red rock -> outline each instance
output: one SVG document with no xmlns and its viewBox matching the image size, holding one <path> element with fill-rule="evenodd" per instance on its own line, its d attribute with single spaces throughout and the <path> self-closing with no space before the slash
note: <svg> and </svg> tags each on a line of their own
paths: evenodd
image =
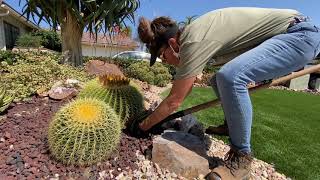
<svg viewBox="0 0 320 180">
<path fill-rule="evenodd" d="M 13 144 L 17 141 L 16 140 L 15 138 L 12 138 L 8 139 L 8 142 L 12 144 Z"/>
<path fill-rule="evenodd" d="M 29 170 L 34 174 L 36 174 L 38 172 L 37 168 L 33 167 L 32 166 Z"/>
<path fill-rule="evenodd" d="M 11 134 L 9 132 L 5 132 L 4 137 L 7 139 L 11 138 Z"/>
<path fill-rule="evenodd" d="M 15 180 L 16 179 L 15 176 L 9 175 L 11 176 L 6 176 L 5 180 Z"/>
<path fill-rule="evenodd" d="M 100 75 L 109 74 L 113 74 L 121 76 L 124 76 L 119 67 L 113 64 L 110 64 L 103 61 L 97 60 L 91 60 L 86 64 L 85 68 L 88 73 L 92 75 Z"/>
<path fill-rule="evenodd" d="M 36 176 L 32 174 L 31 174 L 27 176 L 26 176 L 28 180 L 31 180 L 36 179 Z"/>
</svg>

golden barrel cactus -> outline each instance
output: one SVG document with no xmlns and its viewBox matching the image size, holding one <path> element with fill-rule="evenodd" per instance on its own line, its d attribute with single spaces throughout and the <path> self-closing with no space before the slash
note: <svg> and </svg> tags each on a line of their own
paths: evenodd
<svg viewBox="0 0 320 180">
<path fill-rule="evenodd" d="M 49 150 L 55 158 L 65 164 L 80 165 L 89 165 L 100 161 L 108 157 L 116 149 L 119 142 L 120 142 L 121 126 L 118 117 L 112 108 L 103 102 L 96 99 L 86 98 L 80 98 L 73 101 L 63 107 L 57 112 L 49 126 L 48 135 Z"/>
<path fill-rule="evenodd" d="M 119 116 L 121 121 L 122 127 L 124 128 L 130 117 L 133 117 L 140 113 L 144 110 L 143 96 L 142 95 L 135 84 L 131 82 L 128 78 L 122 76 L 112 75 L 104 75 L 97 78 L 88 82 L 80 92 L 79 94 L 79 98 L 88 97 L 96 98 L 103 101 L 111 106 L 116 112 Z"/>
</svg>

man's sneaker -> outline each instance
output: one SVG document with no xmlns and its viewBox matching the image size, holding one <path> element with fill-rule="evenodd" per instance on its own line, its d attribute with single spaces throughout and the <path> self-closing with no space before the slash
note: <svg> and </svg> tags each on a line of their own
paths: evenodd
<svg viewBox="0 0 320 180">
<path fill-rule="evenodd" d="M 215 127 L 211 126 L 207 128 L 205 132 L 208 134 L 218 135 L 225 136 L 229 136 L 229 134 L 228 127 L 226 122 L 225 120 L 223 125 L 220 125 Z"/>
<path fill-rule="evenodd" d="M 206 177 L 207 180 L 249 180 L 250 178 L 251 165 L 253 158 L 251 153 L 243 153 L 232 149 L 226 154 L 225 159 L 223 164 L 213 169 Z"/>
</svg>

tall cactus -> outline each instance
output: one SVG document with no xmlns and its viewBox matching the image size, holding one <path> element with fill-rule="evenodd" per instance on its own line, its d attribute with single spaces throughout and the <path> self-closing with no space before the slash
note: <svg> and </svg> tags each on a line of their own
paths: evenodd
<svg viewBox="0 0 320 180">
<path fill-rule="evenodd" d="M 131 116 L 132 118 L 139 113 L 144 109 L 143 97 L 135 84 L 129 81 L 129 79 L 122 76 L 114 75 L 104 75 L 97 78 L 88 82 L 80 92 L 78 97 L 91 97 L 96 98 L 105 102 L 115 109 L 115 110 L 120 117 L 122 126 L 123 128 Z"/>
<path fill-rule="evenodd" d="M 4 88 L 0 88 L 0 113 L 4 112 L 9 106 L 14 99 L 14 96 L 12 95 L 8 95 L 5 89 Z"/>
<path fill-rule="evenodd" d="M 53 156 L 65 164 L 82 165 L 89 165 L 100 161 L 108 157 L 116 148 L 120 141 L 121 127 L 118 115 L 116 115 L 115 111 L 105 103 L 96 99 L 88 98 L 80 98 L 75 100 L 63 107 L 57 112 L 49 126 L 48 136 L 49 148 Z"/>
</svg>

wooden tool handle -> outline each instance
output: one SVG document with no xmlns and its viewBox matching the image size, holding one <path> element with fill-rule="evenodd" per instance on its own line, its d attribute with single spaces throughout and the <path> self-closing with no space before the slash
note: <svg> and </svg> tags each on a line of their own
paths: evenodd
<svg viewBox="0 0 320 180">
<path fill-rule="evenodd" d="M 251 93 L 256 91 L 257 90 L 265 88 L 272 86 L 278 85 L 287 81 L 304 75 L 314 73 L 312 72 L 320 71 L 320 64 L 318 64 L 306 69 L 301 70 L 297 72 L 294 72 L 288 75 L 271 81 L 260 85 L 249 88 L 249 92 Z M 220 104 L 220 100 L 218 99 L 217 99 L 201 104 L 195 106 L 181 111 L 179 111 L 170 115 L 162 121 L 164 122 L 172 120 L 179 117 L 182 117 L 189 114 L 194 113 L 207 108 L 219 105 Z"/>
</svg>

